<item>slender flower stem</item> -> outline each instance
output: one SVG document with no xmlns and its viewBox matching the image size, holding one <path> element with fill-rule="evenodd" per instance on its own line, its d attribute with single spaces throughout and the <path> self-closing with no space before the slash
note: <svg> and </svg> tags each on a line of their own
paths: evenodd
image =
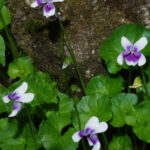
<svg viewBox="0 0 150 150">
<path fill-rule="evenodd" d="M 34 131 L 34 126 L 33 126 L 30 114 L 28 110 L 28 108 L 25 104 L 26 114 L 27 112 L 27 117 L 28 117 L 31 130 L 34 143 L 35 147 L 35 150 L 37 150 L 37 146 L 36 139 Z"/>
<path fill-rule="evenodd" d="M 145 144 L 147 143 L 144 143 L 141 150 L 145 150 L 147 145 Z"/>
<path fill-rule="evenodd" d="M 102 138 L 103 136 L 105 150 L 108 150 L 108 141 L 105 134 L 106 133 L 102 133 Z"/>
<path fill-rule="evenodd" d="M 8 87 L 9 84 L 8 83 L 7 75 L 6 74 L 4 70 L 2 70 L 4 69 L 0 67 L 0 79 L 1 79 L 0 83 L 1 83 L 6 87 Z"/>
<path fill-rule="evenodd" d="M 131 69 L 129 69 L 129 73 L 128 82 L 128 91 L 126 92 L 130 93 L 131 92 L 131 88 L 129 87 L 131 84 L 132 73 Z"/>
<path fill-rule="evenodd" d="M 79 130 L 81 130 L 81 123 L 78 110 L 75 99 L 73 98 L 74 105 L 75 111 L 76 114 L 79 127 Z M 83 149 L 86 150 L 86 146 L 83 139 L 82 140 Z"/>
<path fill-rule="evenodd" d="M 147 98 L 150 100 L 150 96 L 148 90 L 146 83 L 146 81 L 144 71 L 142 67 L 141 66 L 141 71 L 143 83 L 143 86 L 145 90 Z"/>
<path fill-rule="evenodd" d="M 64 34 L 66 46 L 67 46 L 69 50 L 74 63 L 77 73 L 78 73 L 79 79 L 81 83 L 82 88 L 85 95 L 86 95 L 85 85 L 81 74 L 79 68 L 78 64 L 76 60 L 76 58 L 74 54 L 73 49 L 71 45 L 70 41 L 66 32 L 65 31 L 64 27 L 59 17 L 58 12 L 57 10 L 56 13 L 60 26 L 61 30 Z"/>
<path fill-rule="evenodd" d="M 8 39 L 9 45 L 13 58 L 13 59 L 17 58 L 18 52 L 13 39 L 11 35 L 9 33 L 7 27 L 5 23 L 4 18 L 0 9 L 0 17 L 2 21 L 2 23 L 4 27 L 5 32 Z"/>
</svg>

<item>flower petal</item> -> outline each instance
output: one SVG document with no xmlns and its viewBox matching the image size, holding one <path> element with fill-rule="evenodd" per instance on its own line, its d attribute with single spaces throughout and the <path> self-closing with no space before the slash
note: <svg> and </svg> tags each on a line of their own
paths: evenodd
<svg viewBox="0 0 150 150">
<path fill-rule="evenodd" d="M 24 82 L 20 85 L 22 86 L 20 86 L 16 89 L 15 90 L 13 93 L 16 93 L 20 96 L 25 93 L 28 87 L 28 84 L 25 82 Z"/>
<path fill-rule="evenodd" d="M 138 66 L 141 66 L 145 64 L 146 63 L 146 59 L 144 55 L 142 53 L 141 55 L 138 62 Z"/>
<path fill-rule="evenodd" d="M 108 128 L 108 124 L 105 122 L 100 122 L 98 126 L 96 126 L 96 129 L 95 133 L 100 133 L 105 132 Z"/>
<path fill-rule="evenodd" d="M 127 50 L 128 50 L 128 48 L 132 46 L 132 44 L 127 38 L 123 36 L 121 39 L 121 43 L 124 49 Z"/>
<path fill-rule="evenodd" d="M 31 7 L 33 8 L 37 8 L 35 7 L 39 6 L 37 0 L 35 2 L 31 3 Z"/>
<path fill-rule="evenodd" d="M 118 64 L 122 65 L 123 63 L 123 57 L 122 52 L 117 58 L 117 60 Z"/>
<path fill-rule="evenodd" d="M 92 116 L 94 117 L 91 117 L 88 121 L 85 126 L 85 129 L 90 128 L 95 129 L 96 126 L 99 125 L 99 120 L 96 116 Z"/>
<path fill-rule="evenodd" d="M 20 99 L 16 101 L 18 101 L 24 103 L 28 103 L 32 101 L 34 97 L 34 94 L 32 93 L 26 93 L 28 94 L 23 94 L 20 98 Z"/>
<path fill-rule="evenodd" d="M 14 106 L 13 110 L 9 116 L 7 117 L 13 117 L 17 115 L 17 114 L 21 109 L 21 103 L 18 103 L 14 102 Z"/>
<path fill-rule="evenodd" d="M 62 68 L 62 69 L 66 69 L 69 65 L 69 63 L 64 62 Z"/>
<path fill-rule="evenodd" d="M 65 0 L 48 0 L 53 2 L 51 3 L 56 2 L 63 2 Z"/>
<path fill-rule="evenodd" d="M 126 64 L 130 66 L 135 66 L 138 62 L 139 58 L 138 58 L 135 56 L 131 54 L 127 56 L 126 55 L 125 60 Z M 141 56 L 141 53 L 140 54 Z"/>
<path fill-rule="evenodd" d="M 93 150 L 100 150 L 101 146 L 100 141 L 99 143 L 99 139 L 96 143 L 96 145 L 95 143 L 92 149 Z"/>
<path fill-rule="evenodd" d="M 138 51 L 142 50 L 144 47 L 145 49 L 145 47 L 147 44 L 148 43 L 147 38 L 143 37 L 141 38 L 137 41 L 136 42 L 133 47 L 136 48 L 137 48 Z"/>
<path fill-rule="evenodd" d="M 93 146 L 93 142 L 88 138 L 87 139 L 90 146 Z"/>
<path fill-rule="evenodd" d="M 5 96 L 2 98 L 4 103 L 7 103 L 11 100 L 7 97 L 9 96 Z"/>
<path fill-rule="evenodd" d="M 75 142 L 79 142 L 81 138 L 79 135 L 80 131 L 79 131 L 75 133 L 74 133 L 72 137 L 73 141 Z"/>
<path fill-rule="evenodd" d="M 7 117 L 12 117 L 16 116 L 19 111 L 17 110 L 13 110 L 9 116 Z"/>
<path fill-rule="evenodd" d="M 43 15 L 47 18 L 51 16 L 55 15 L 55 6 L 52 4 L 48 4 L 50 5 L 45 4 L 43 9 L 44 13 Z"/>
</svg>

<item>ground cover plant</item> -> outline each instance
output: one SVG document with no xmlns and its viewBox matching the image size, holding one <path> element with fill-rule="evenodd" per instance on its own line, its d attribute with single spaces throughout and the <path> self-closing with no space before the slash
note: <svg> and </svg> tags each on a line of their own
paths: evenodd
<svg viewBox="0 0 150 150">
<path fill-rule="evenodd" d="M 50 19 L 53 17 L 58 20 L 61 30 L 62 52 L 63 61 L 62 68 L 64 71 L 64 76 L 66 83 L 66 92 L 62 93 L 57 87 L 57 83 L 51 79 L 50 75 L 37 70 L 33 65 L 31 59 L 24 55 L 16 48 L 15 43 L 8 29 L 8 25 L 11 23 L 10 12 L 6 5 L 6 1 L 2 0 L 0 2 L 0 63 L 1 67 L 0 74 L 0 146 L 1 150 L 44 150 L 86 150 L 90 149 L 95 150 L 143 150 L 148 149 L 150 141 L 150 80 L 149 76 L 150 72 L 149 58 L 150 54 L 150 30 L 139 24 L 126 24 L 117 28 L 101 46 L 100 51 L 100 56 L 104 61 L 108 70 L 108 75 L 98 75 L 91 78 L 89 82 L 85 85 L 71 44 L 66 31 L 61 20 L 61 13 L 55 5 L 56 2 L 63 2 L 63 0 L 36 0 L 30 4 L 32 8 L 43 7 L 43 17 Z M 74 64 L 81 86 L 82 96 L 77 96 L 78 87 L 74 85 L 70 87 L 67 78 L 67 69 L 72 62 Z M 66 56 L 64 49 L 65 45 L 69 49 L 70 57 Z"/>
</svg>

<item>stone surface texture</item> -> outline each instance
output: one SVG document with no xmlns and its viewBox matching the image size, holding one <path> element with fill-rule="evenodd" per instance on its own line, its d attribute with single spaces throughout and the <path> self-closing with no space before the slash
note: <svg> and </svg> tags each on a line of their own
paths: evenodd
<svg viewBox="0 0 150 150">
<path fill-rule="evenodd" d="M 146 13 L 149 1 L 127 0 L 65 0 L 65 2 L 55 4 L 60 8 L 61 14 L 61 18 L 64 24 L 67 33 L 69 37 L 81 71 L 85 81 L 88 81 L 91 77 L 101 73 L 106 74 L 107 72 L 105 68 L 104 62 L 100 59 L 99 52 L 102 42 L 107 39 L 114 30 L 121 25 L 128 23 L 142 23 L 149 24 L 149 20 L 145 21 L 143 18 L 144 13 Z M 55 79 L 60 81 L 64 78 L 63 74 L 63 70 L 61 69 L 63 61 L 62 62 L 61 43 L 61 38 L 59 25 L 57 21 L 54 17 L 47 19 L 42 15 L 42 9 L 41 7 L 34 9 L 30 7 L 30 0 L 22 1 L 24 0 L 8 0 L 8 6 L 11 11 L 12 22 L 11 27 L 11 31 L 13 35 L 18 48 L 21 52 L 26 54 L 32 58 L 34 63 L 37 68 L 43 71 L 51 74 Z M 70 73 L 70 81 L 77 78 L 73 64 L 68 68 Z M 70 54 L 66 46 L 65 47 L 65 53 L 69 56 Z"/>
</svg>

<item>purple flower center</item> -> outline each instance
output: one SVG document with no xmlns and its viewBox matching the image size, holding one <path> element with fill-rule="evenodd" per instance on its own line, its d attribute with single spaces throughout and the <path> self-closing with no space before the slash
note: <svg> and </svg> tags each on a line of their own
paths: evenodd
<svg viewBox="0 0 150 150">
<path fill-rule="evenodd" d="M 123 58 L 127 60 L 128 61 L 136 62 L 140 59 L 141 55 L 142 54 L 138 51 L 137 47 L 129 46 L 127 46 L 127 49 L 123 52 L 122 53 Z"/>
<path fill-rule="evenodd" d="M 81 137 L 85 136 L 92 135 L 94 134 L 95 130 L 90 128 L 86 128 L 84 131 L 80 130 L 79 135 Z"/>
<path fill-rule="evenodd" d="M 20 99 L 20 98 L 15 91 L 14 93 L 10 94 L 8 94 L 8 98 L 11 100 L 15 100 L 15 101 Z"/>
<path fill-rule="evenodd" d="M 54 5 L 50 4 L 45 4 L 44 7 L 44 11 L 47 13 L 53 9 L 54 9 Z"/>
</svg>

